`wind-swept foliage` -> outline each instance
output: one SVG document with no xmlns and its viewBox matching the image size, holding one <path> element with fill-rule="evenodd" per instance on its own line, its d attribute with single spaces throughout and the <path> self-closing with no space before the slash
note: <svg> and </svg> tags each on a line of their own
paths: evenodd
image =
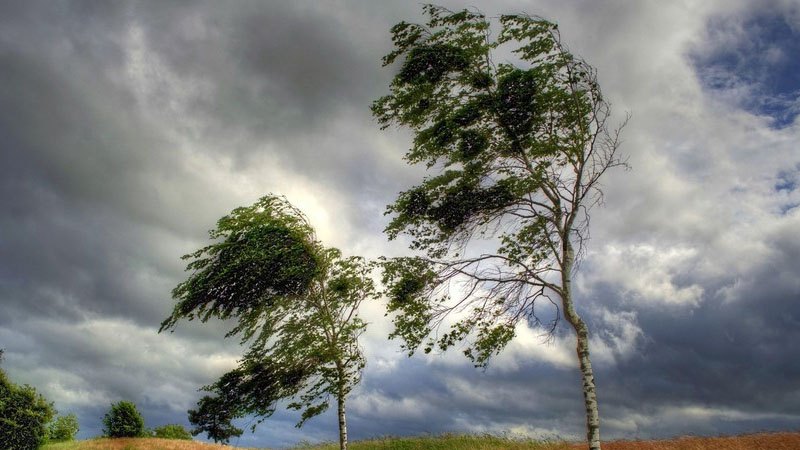
<svg viewBox="0 0 800 450">
<path fill-rule="evenodd" d="M 246 340 L 259 330 L 259 313 L 281 299 L 291 298 L 306 292 L 318 271 L 318 264 L 313 229 L 301 213 L 281 197 L 268 196 L 262 198 L 254 206 L 237 208 L 219 220 L 216 229 L 209 231 L 210 238 L 218 241 L 182 258 L 191 260 L 187 267 L 193 274 L 173 290 L 173 297 L 178 301 L 171 316 L 161 324 L 161 331 L 174 327 L 180 318 L 207 320 L 212 317 L 238 319 L 238 325 L 229 335 L 244 331 Z"/>
<path fill-rule="evenodd" d="M 377 296 L 370 274 L 374 265 L 359 257 L 343 258 L 339 250 L 325 247 L 315 238 L 314 231 L 303 214 L 281 197 L 266 196 L 250 207 L 237 209 L 221 219 L 211 235 L 217 242 L 185 257 L 193 259 L 187 267 L 194 273 L 172 292 L 178 302 L 171 317 L 162 323 L 162 330 L 173 328 L 180 318 L 207 320 L 211 317 L 237 319 L 237 325 L 228 335 L 241 334 L 243 343 L 249 342 L 250 348 L 241 360 L 238 368 L 224 375 L 215 383 L 203 389 L 216 395 L 203 397 L 197 410 L 190 411 L 190 420 L 196 427 L 193 433 L 207 431 L 212 439 L 225 441 L 241 432 L 230 423 L 232 419 L 249 415 L 267 418 L 273 413 L 279 400 L 290 400 L 288 407 L 302 412 L 299 425 L 328 409 L 330 396 L 337 398 L 340 426 L 340 442 L 343 450 L 346 446 L 345 397 L 358 382 L 365 362 L 357 340 L 367 325 L 356 314 L 361 301 Z"/>
<path fill-rule="evenodd" d="M 386 211 L 393 216 L 386 230 L 391 240 L 402 234 L 410 235 L 412 248 L 425 252 L 427 257 L 387 260 L 383 277 L 390 295 L 389 311 L 396 312 L 394 336 L 400 336 L 411 353 L 420 346 L 427 352 L 436 347 L 444 350 L 469 337 L 472 345 L 464 352 L 480 367 L 512 340 L 519 322 L 540 325 L 535 307 L 543 301 L 556 307 L 555 319 L 547 324 L 552 333 L 562 313 L 577 333 L 591 447 L 599 448 L 598 419 L 588 346 L 588 330 L 574 309 L 571 290 L 571 272 L 588 232 L 588 208 L 602 199 L 598 181 L 608 168 L 621 164 L 615 156 L 619 130 L 608 130 L 609 107 L 599 89 L 594 68 L 564 48 L 556 25 L 542 18 L 519 15 L 500 16 L 500 33 L 492 40 L 490 23 L 482 13 L 468 10 L 455 12 L 429 4 L 423 8 L 430 20 L 424 25 L 401 22 L 391 29 L 395 49 L 384 58 L 384 66 L 399 62 L 400 67 L 391 84 L 390 93 L 374 102 L 371 110 L 383 127 L 395 124 L 410 127 L 416 135 L 405 159 L 412 164 L 423 163 L 435 173 L 401 195 Z M 492 53 L 502 48 L 510 49 L 518 61 L 495 64 Z M 459 313 L 456 321 L 431 339 L 427 338 L 453 312 Z"/>
</svg>

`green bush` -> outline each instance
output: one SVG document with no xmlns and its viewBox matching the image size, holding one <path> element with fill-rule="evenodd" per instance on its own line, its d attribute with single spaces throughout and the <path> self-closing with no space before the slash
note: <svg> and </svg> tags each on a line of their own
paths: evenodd
<svg viewBox="0 0 800 450">
<path fill-rule="evenodd" d="M 153 430 L 153 436 L 159 438 L 169 439 L 173 439 L 192 440 L 192 436 L 182 425 L 176 424 L 169 424 L 161 427 L 158 427 Z"/>
<path fill-rule="evenodd" d="M 64 441 L 70 441 L 74 440 L 76 435 L 79 430 L 79 426 L 77 418 L 74 414 L 70 413 L 70 414 L 57 417 L 49 426 L 49 438 L 51 442 Z"/>
<path fill-rule="evenodd" d="M 104 426 L 103 432 L 105 437 L 139 437 L 144 435 L 144 421 L 133 402 L 121 401 L 115 404 L 112 402 L 110 411 L 105 416 L 103 420 Z"/>
<path fill-rule="evenodd" d="M 33 387 L 27 385 L 19 386 L 10 381 L 4 371 L 0 370 L 0 449 L 29 450 L 37 449 L 46 442 L 48 436 L 46 425 L 52 418 L 54 414 L 52 404 L 47 402 L 43 396 L 37 393 Z M 0 350 L 0 361 L 2 358 L 2 350 Z"/>
</svg>

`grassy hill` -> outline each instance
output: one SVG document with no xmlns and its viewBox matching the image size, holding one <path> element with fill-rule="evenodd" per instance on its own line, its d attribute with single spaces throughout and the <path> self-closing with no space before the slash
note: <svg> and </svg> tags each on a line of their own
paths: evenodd
<svg viewBox="0 0 800 450">
<path fill-rule="evenodd" d="M 546 450 L 582 450 L 588 448 L 585 444 L 514 439 L 494 436 L 478 436 L 449 435 L 437 437 L 402 438 L 385 438 L 354 442 L 349 445 L 350 450 Z M 800 450 L 800 432 L 785 432 L 783 433 L 763 433 L 739 436 L 706 438 L 686 437 L 670 440 L 634 441 L 622 441 L 606 442 L 602 446 L 606 450 Z M 230 450 L 235 447 L 190 441 L 172 440 L 149 438 L 137 439 L 97 439 L 46 445 L 42 450 Z M 338 444 L 325 444 L 311 447 L 301 447 L 305 450 L 338 450 Z"/>
<path fill-rule="evenodd" d="M 177 440 L 153 438 L 123 438 L 113 439 L 101 438 L 59 443 L 45 445 L 41 450 L 224 450 L 232 450 L 234 447 L 222 445 L 218 445 L 186 440 Z"/>
</svg>

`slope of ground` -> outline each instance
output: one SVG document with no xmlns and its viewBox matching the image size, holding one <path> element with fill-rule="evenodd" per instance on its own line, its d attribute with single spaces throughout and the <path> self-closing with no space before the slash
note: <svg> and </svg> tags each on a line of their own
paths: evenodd
<svg viewBox="0 0 800 450">
<path fill-rule="evenodd" d="M 234 447 L 186 440 L 176 440 L 153 438 L 123 438 L 109 439 L 103 438 L 68 442 L 56 443 L 45 445 L 41 450 L 230 450 Z"/>
<path fill-rule="evenodd" d="M 392 437 L 354 442 L 349 445 L 349 450 L 551 450 L 582 450 L 587 448 L 586 444 L 559 442 L 548 442 L 483 435 L 446 435 L 437 437 L 397 438 Z M 685 437 L 669 440 L 635 441 L 618 441 L 602 443 L 605 450 L 800 450 L 800 432 L 783 432 L 781 433 L 763 433 L 739 436 L 702 438 L 694 437 Z M 230 450 L 235 447 L 190 441 L 172 440 L 149 438 L 135 439 L 96 439 L 47 445 L 41 450 Z M 338 444 L 331 443 L 315 446 L 302 446 L 302 450 L 338 450 Z"/>
<path fill-rule="evenodd" d="M 800 450 L 800 432 L 784 432 L 780 433 L 764 433 L 736 436 L 714 437 L 683 437 L 671 440 L 635 441 L 615 441 L 601 444 L 604 450 Z M 589 448 L 585 445 L 573 445 L 574 450 Z"/>
</svg>

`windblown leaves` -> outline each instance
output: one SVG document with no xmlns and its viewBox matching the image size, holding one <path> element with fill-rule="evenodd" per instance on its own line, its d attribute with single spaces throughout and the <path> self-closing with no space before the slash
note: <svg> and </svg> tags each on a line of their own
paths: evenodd
<svg viewBox="0 0 800 450">
<path fill-rule="evenodd" d="M 401 63 L 388 93 L 374 102 L 371 110 L 383 128 L 394 124 L 409 127 L 414 133 L 413 144 L 404 157 L 410 164 L 423 164 L 436 173 L 400 195 L 385 213 L 392 217 L 385 231 L 391 240 L 405 234 L 411 238 L 411 248 L 425 252 L 426 258 L 386 261 L 384 278 L 390 297 L 389 311 L 395 314 L 393 337 L 402 337 L 408 349 L 445 349 L 471 335 L 474 344 L 464 352 L 480 366 L 512 339 L 517 322 L 539 323 L 532 305 L 537 300 L 558 294 L 560 267 L 566 242 L 582 233 L 583 196 L 607 167 L 616 163 L 613 157 L 616 142 L 604 128 L 608 113 L 591 66 L 568 52 L 561 43 L 556 24 L 541 18 L 522 15 L 500 16 L 500 33 L 493 39 L 489 21 L 479 11 L 453 11 L 429 4 L 423 8 L 429 19 L 425 25 L 401 23 L 391 29 L 395 49 L 384 58 L 384 64 Z M 469 242 L 480 237 L 497 248 L 487 254 L 467 256 Z M 519 59 L 495 65 L 491 55 L 503 45 Z M 446 331 L 438 330 L 446 315 L 457 310 L 459 319 L 450 321 Z M 437 341 L 424 339 L 436 327 Z M 458 278 L 460 287 L 449 285 Z"/>
<path fill-rule="evenodd" d="M 387 288 L 386 294 L 388 298 L 387 314 L 399 312 L 393 319 L 395 330 L 390 334 L 390 338 L 400 337 L 403 342 L 403 347 L 411 353 L 420 346 L 425 338 L 430 332 L 430 322 L 431 316 L 430 305 L 431 299 L 428 294 L 437 281 L 437 276 L 431 264 L 420 258 L 397 258 L 384 261 L 382 282 Z"/>
<path fill-rule="evenodd" d="M 186 268 L 193 271 L 190 277 L 173 290 L 173 297 L 178 300 L 171 317 L 162 323 L 161 330 L 172 328 L 180 318 L 207 320 L 212 316 L 222 318 L 236 317 L 245 328 L 253 313 L 264 310 L 280 299 L 304 294 L 319 270 L 315 237 L 312 230 L 303 216 L 282 198 L 269 196 L 261 199 L 250 208 L 238 208 L 218 221 L 218 227 L 210 232 L 212 238 L 223 239 L 183 258 L 192 260 Z"/>
<path fill-rule="evenodd" d="M 236 369 L 225 374 L 215 383 L 203 389 L 213 394 L 202 398 L 195 410 L 189 412 L 195 435 L 206 431 L 212 439 L 226 440 L 242 433 L 230 421 L 249 415 L 259 417 L 258 423 L 273 414 L 279 400 L 289 400 L 288 408 L 302 411 L 299 426 L 306 420 L 327 410 L 330 397 L 345 397 L 359 380 L 365 361 L 357 340 L 367 325 L 356 314 L 362 300 L 375 298 L 377 294 L 370 274 L 374 265 L 360 257 L 343 258 L 339 250 L 325 247 L 315 238 L 314 231 L 303 214 L 282 197 L 266 196 L 250 207 L 236 209 L 218 221 L 217 228 L 209 233 L 217 242 L 184 257 L 191 260 L 187 269 L 193 271 L 189 279 L 176 287 L 172 294 L 178 302 L 171 316 L 162 323 L 161 330 L 173 328 L 180 318 L 207 320 L 211 317 L 236 320 L 237 324 L 227 335 L 241 335 L 242 343 L 249 342 L 250 347 Z"/>
</svg>

